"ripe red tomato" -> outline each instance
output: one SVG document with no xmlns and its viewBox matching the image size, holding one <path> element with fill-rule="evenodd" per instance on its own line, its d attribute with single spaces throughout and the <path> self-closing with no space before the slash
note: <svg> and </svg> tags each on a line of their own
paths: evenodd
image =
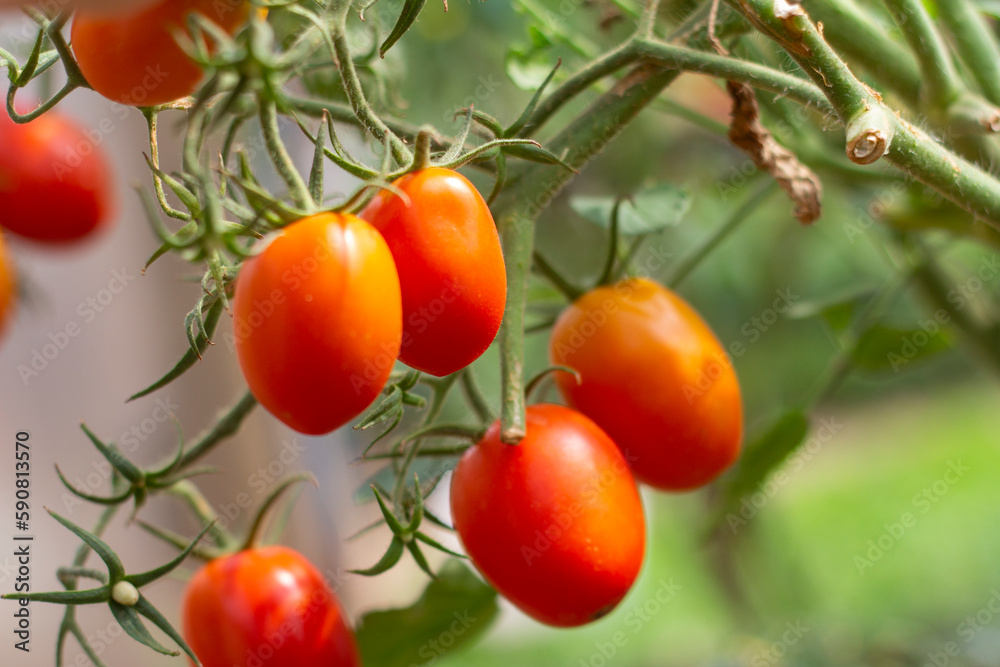
<svg viewBox="0 0 1000 667">
<path fill-rule="evenodd" d="M 161 0 L 150 7 L 120 15 L 81 11 L 76 14 L 71 30 L 72 46 L 81 70 L 93 89 L 112 101 L 131 106 L 154 106 L 175 101 L 193 93 L 203 77 L 203 72 L 179 46 L 172 31 L 177 29 L 186 30 L 186 17 L 196 11 L 231 34 L 247 20 L 250 4 L 245 0 Z"/>
<path fill-rule="evenodd" d="M 579 385 L 570 373 L 558 374 L 557 383 L 565 400 L 599 424 L 624 452 L 639 481 L 673 492 L 694 489 L 712 481 L 738 458 L 742 437 L 742 404 L 737 376 L 723 348 L 702 318 L 680 296 L 647 279 L 633 279 L 590 291 L 563 312 L 554 328 L 550 344 L 551 362 L 576 369 L 582 378 Z"/>
<path fill-rule="evenodd" d="M 427 168 L 403 177 L 393 184 L 409 197 L 409 206 L 401 197 L 383 190 L 361 215 L 383 234 L 391 250 L 399 272 L 403 298 L 404 334 L 400 360 L 413 368 L 438 376 L 450 374 L 472 363 L 486 350 L 495 338 L 502 321 L 506 298 L 506 272 L 498 234 L 488 206 L 473 185 L 458 172 L 442 168 Z"/>
<path fill-rule="evenodd" d="M 9 262 L 4 245 L 2 233 L 0 235 L 0 334 L 2 334 L 11 318 L 15 308 L 16 298 L 16 276 Z"/>
<path fill-rule="evenodd" d="M 106 224 L 114 215 L 113 176 L 102 150 L 75 123 L 56 112 L 51 111 L 24 125 L 15 124 L 4 112 L 0 112 L 0 224 L 15 234 L 43 243 L 58 244 L 75 241 L 91 235 Z"/>
<path fill-rule="evenodd" d="M 564 627 L 583 625 L 609 613 L 627 593 L 637 577 L 644 559 L 646 527 L 641 499 L 627 462 L 608 436 L 586 417 L 563 406 L 540 404 L 527 407 L 527 436 L 516 446 L 501 443 L 499 422 L 495 423 L 480 442 L 465 453 L 453 473 L 450 502 L 454 524 L 469 557 L 486 579 L 501 593 L 525 613 L 546 624 Z"/>
<path fill-rule="evenodd" d="M 318 570 L 299 553 L 286 547 L 274 546 L 244 551 L 212 561 L 197 572 L 187 586 L 183 602 L 183 635 L 204 667 L 227 667 L 258 664 L 270 667 L 295 667 L 317 665 L 332 667 L 357 667 L 360 661 L 352 631 L 348 627 L 336 596 Z"/>
<path fill-rule="evenodd" d="M 243 263 L 236 285 L 233 307 L 236 352 L 249 387 L 261 404 L 279 419 L 300 433 L 316 435 L 331 432 L 361 412 L 379 396 L 398 355 L 401 339 L 402 316 L 399 280 L 388 246 L 375 228 L 355 216 L 324 213 L 299 220 L 273 235 L 261 253 Z"/>
<path fill-rule="evenodd" d="M 77 8 L 108 13 L 128 11 L 150 5 L 154 0 L 60 0 L 60 7 Z M 37 1 L 33 2 L 29 0 L 0 0 L 0 7 L 16 7 L 45 4 Z"/>
</svg>

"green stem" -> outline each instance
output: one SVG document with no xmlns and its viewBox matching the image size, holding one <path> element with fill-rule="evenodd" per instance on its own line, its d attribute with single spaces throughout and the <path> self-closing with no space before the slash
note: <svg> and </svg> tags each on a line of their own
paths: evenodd
<svg viewBox="0 0 1000 667">
<path fill-rule="evenodd" d="M 211 525 L 208 532 L 218 548 L 224 550 L 234 548 L 238 545 L 234 536 L 218 524 L 219 515 L 194 483 L 189 480 L 181 480 L 169 487 L 168 491 L 184 501 L 196 515 L 203 526 Z"/>
<path fill-rule="evenodd" d="M 413 159 L 410 151 L 401 140 L 372 109 L 365 95 L 353 61 L 342 20 L 340 26 L 333 35 L 334 45 L 345 92 L 356 117 L 364 128 L 382 143 L 388 138 L 390 149 L 397 163 L 401 166 L 409 163 Z M 346 3 L 345 14 L 351 3 Z"/>
<path fill-rule="evenodd" d="M 914 271 L 914 281 L 925 299 L 935 310 L 942 310 L 947 314 L 949 321 L 955 325 L 978 356 L 990 365 L 1000 375 L 1000 338 L 991 330 L 982 326 L 971 317 L 968 310 L 958 310 L 949 298 L 949 294 L 955 284 L 954 279 L 948 279 L 936 264 L 925 254 L 923 261 Z"/>
<path fill-rule="evenodd" d="M 703 243 L 688 254 L 681 258 L 673 268 L 671 274 L 666 283 L 671 289 L 676 289 L 705 258 L 709 255 L 745 221 L 749 218 L 751 213 L 769 196 L 777 190 L 777 182 L 769 177 L 761 183 L 718 229 L 709 236 Z"/>
<path fill-rule="evenodd" d="M 928 101 L 939 109 L 944 110 L 964 92 L 958 83 L 960 79 L 949 54 L 945 43 L 921 0 L 884 0 L 884 3 L 918 58 Z"/>
<path fill-rule="evenodd" d="M 822 22 L 825 36 L 834 47 L 853 61 L 861 64 L 885 87 L 896 92 L 910 106 L 915 107 L 919 104 L 922 79 L 919 67 L 911 52 L 898 42 L 886 37 L 887 26 L 882 25 L 877 17 L 858 6 L 854 0 L 804 0 L 803 5 L 818 22 Z"/>
<path fill-rule="evenodd" d="M 551 263 L 539 252 L 533 252 L 533 257 L 534 269 L 557 289 L 569 302 L 573 302 L 583 294 L 582 290 L 569 283 Z"/>
<path fill-rule="evenodd" d="M 969 71 L 978 83 L 989 101 L 996 105 L 1000 105 L 1000 46 L 983 18 L 969 0 L 941 0 L 937 2 L 938 13 L 954 38 L 952 42 Z"/>
<path fill-rule="evenodd" d="M 507 279 L 507 298 L 502 326 L 499 334 L 502 378 L 501 441 L 508 444 L 518 444 L 526 434 L 524 379 L 524 321 L 534 245 L 534 217 L 516 210 L 499 217 L 498 223 L 505 259 Z"/>
<path fill-rule="evenodd" d="M 508 283 L 508 297 L 500 338 L 502 385 L 501 440 L 514 445 L 525 435 L 524 355 L 524 317 L 534 243 L 534 224 L 538 217 L 575 174 L 559 166 L 531 164 L 518 166 L 517 172 L 511 174 L 509 181 L 518 185 L 502 192 L 494 207 L 505 251 Z M 676 71 L 665 71 L 654 65 L 638 66 L 553 139 L 547 148 L 558 155 L 564 155 L 564 161 L 578 171 L 597 155 L 649 104 L 678 76 Z"/>
<path fill-rule="evenodd" d="M 774 3 L 767 0 L 726 0 L 779 43 L 803 68 L 824 92 L 847 129 L 848 156 L 857 164 L 870 164 L 884 156 L 894 165 L 964 209 L 1000 228 L 1000 181 L 977 166 L 955 155 L 919 129 L 903 120 L 894 112 L 885 106 L 878 95 L 855 77 L 826 42 L 813 23 L 797 5 L 789 5 L 791 14 L 783 19 L 776 16 Z"/>
<path fill-rule="evenodd" d="M 307 184 L 295 166 L 280 136 L 276 104 L 273 100 L 260 96 L 259 101 L 259 107 L 260 119 L 265 143 L 272 158 L 273 163 L 279 175 L 289 188 L 289 193 L 296 206 L 301 209 L 311 208 L 312 200 Z"/>
<path fill-rule="evenodd" d="M 237 402 L 227 409 L 221 418 L 206 432 L 198 437 L 195 442 L 184 454 L 175 468 L 177 470 L 184 469 L 206 454 L 218 443 L 236 433 L 241 426 L 243 421 L 256 406 L 257 402 L 253 395 L 248 391 L 239 398 Z"/>
<path fill-rule="evenodd" d="M 643 37 L 649 38 L 653 37 L 656 21 L 660 4 L 660 0 L 646 0 L 644 8 L 638 24 L 636 34 Z"/>
</svg>

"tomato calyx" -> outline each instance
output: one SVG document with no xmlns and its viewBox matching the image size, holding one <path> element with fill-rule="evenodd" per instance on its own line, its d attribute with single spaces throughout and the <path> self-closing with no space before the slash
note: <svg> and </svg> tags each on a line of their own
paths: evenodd
<svg viewBox="0 0 1000 667">
<path fill-rule="evenodd" d="M 466 557 L 444 546 L 419 529 L 427 513 L 424 507 L 424 502 L 418 476 L 414 473 L 414 505 L 405 525 L 387 505 L 377 485 L 371 487 L 382 514 L 384 522 L 388 525 L 393 535 L 392 539 L 383 557 L 372 567 L 365 569 L 352 569 L 351 572 L 365 576 L 376 576 L 390 569 L 399 562 L 405 550 L 409 551 L 417 564 L 432 580 L 436 577 L 420 547 L 421 542 L 430 547 L 459 558 Z"/>
<path fill-rule="evenodd" d="M 164 655 L 178 656 L 180 651 L 168 649 L 153 638 L 143 621 L 143 616 L 171 638 L 196 664 L 200 664 L 192 650 L 161 613 L 141 594 L 140 589 L 172 572 L 191 554 L 197 544 L 212 526 L 208 526 L 177 556 L 167 563 L 143 573 L 129 575 L 117 554 L 105 541 L 47 508 L 49 514 L 78 537 L 102 559 L 108 572 L 79 566 L 60 569 L 57 574 L 66 591 L 16 593 L 3 595 L 1 599 L 22 599 L 68 605 L 108 604 L 112 613 L 125 632 L 141 643 Z M 83 578 L 95 580 L 102 586 L 78 591 L 78 581 Z M 71 618 L 69 631 L 79 638 L 85 635 Z"/>
<path fill-rule="evenodd" d="M 113 468 L 112 496 L 99 496 L 79 490 L 67 479 L 57 464 L 56 466 L 57 475 L 66 488 L 75 496 L 89 502 L 104 505 L 118 505 L 134 498 L 133 518 L 145 502 L 151 490 L 167 489 L 188 478 L 209 471 L 204 468 L 184 470 L 185 449 L 183 438 L 179 438 L 179 445 L 174 456 L 169 460 L 157 467 L 147 470 L 140 467 L 128 459 L 114 442 L 105 443 L 84 424 L 81 428 L 95 447 Z"/>
<path fill-rule="evenodd" d="M 540 390 L 543 382 L 551 375 L 562 372 L 572 374 L 579 385 L 582 380 L 581 374 L 573 368 L 563 365 L 553 365 L 543 370 L 534 376 L 525 386 L 525 398 L 529 403 L 536 391 Z"/>
</svg>

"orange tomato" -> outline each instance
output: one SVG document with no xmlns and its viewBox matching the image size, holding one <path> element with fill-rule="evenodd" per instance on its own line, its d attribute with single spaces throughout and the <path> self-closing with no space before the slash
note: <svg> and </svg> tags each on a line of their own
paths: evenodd
<svg viewBox="0 0 1000 667">
<path fill-rule="evenodd" d="M 163 0 L 149 7 L 118 15 L 80 11 L 75 16 L 71 30 L 72 46 L 81 70 L 93 89 L 112 101 L 131 106 L 153 106 L 172 102 L 192 94 L 203 77 L 203 72 L 178 45 L 172 30 L 186 30 L 186 17 L 196 12 L 217 24 L 227 32 L 233 33 L 248 19 L 250 3 L 245 0 Z"/>
<path fill-rule="evenodd" d="M 388 190 L 382 191 L 362 213 L 384 236 L 392 252 L 399 272 L 403 299 L 404 333 L 400 359 L 413 368 L 438 376 L 448 375 L 472 363 L 490 346 L 500 328 L 506 300 L 506 274 L 502 250 L 493 218 L 483 198 L 466 178 L 453 170 L 432 167 L 406 175 L 392 184 L 409 198 L 409 203 Z"/>
<path fill-rule="evenodd" d="M 274 546 L 244 551 L 212 561 L 196 573 L 187 586 L 183 602 L 184 637 L 204 667 L 230 667 L 234 665 L 265 665 L 269 667 L 293 667 L 319 665 L 330 667 L 359 667 L 360 661 L 353 634 L 346 622 L 337 597 L 317 569 L 299 553 L 286 547 Z"/>
<path fill-rule="evenodd" d="M 697 488 L 713 480 L 739 457 L 743 430 L 741 397 L 737 376 L 721 344 L 701 317 L 678 295 L 652 281 L 640 277 L 590 291 L 565 310 L 556 323 L 550 343 L 551 363 L 573 368 L 582 376 L 579 385 L 571 374 L 561 372 L 556 381 L 565 400 L 600 425 L 624 452 L 639 480 L 663 490 L 680 491 Z"/>
<path fill-rule="evenodd" d="M 357 415 L 379 396 L 398 356 L 401 339 L 402 316 L 399 280 L 391 254 L 379 232 L 366 222 L 354 216 L 323 213 L 300 220 L 274 234 L 260 254 L 244 262 L 237 280 L 233 305 L 236 352 L 247 383 L 258 401 L 279 419 L 300 433 L 316 435 L 331 432 Z"/>
<path fill-rule="evenodd" d="M 3 333 L 12 317 L 16 302 L 16 277 L 7 256 L 2 234 L 0 234 L 0 335 Z"/>
<path fill-rule="evenodd" d="M 563 406 L 540 404 L 526 408 L 526 437 L 516 446 L 501 443 L 499 421 L 493 425 L 479 443 L 466 451 L 452 475 L 450 501 L 454 525 L 467 554 L 485 578 L 518 608 L 542 623 L 563 627 L 583 625 L 609 613 L 627 593 L 638 576 L 645 554 L 646 527 L 641 499 L 628 464 L 609 437 L 588 418 Z"/>
</svg>

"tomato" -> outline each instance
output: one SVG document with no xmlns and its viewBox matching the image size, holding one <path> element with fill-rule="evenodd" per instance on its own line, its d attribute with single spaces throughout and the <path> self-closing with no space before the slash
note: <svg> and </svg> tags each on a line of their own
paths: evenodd
<svg viewBox="0 0 1000 667">
<path fill-rule="evenodd" d="M 611 287 L 600 287 L 584 295 L 563 312 L 554 327 L 550 345 L 551 363 L 572 367 L 582 376 L 579 385 L 571 374 L 561 372 L 556 381 L 565 400 L 599 424 L 624 452 L 639 480 L 663 490 L 680 491 L 693 489 L 710 482 L 739 457 L 743 430 L 741 397 L 737 376 L 722 346 L 704 321 L 680 296 L 647 279 L 630 279 Z"/>
<path fill-rule="evenodd" d="M 28 124 L 16 125 L 4 112 L 0 112 L 0 224 L 15 234 L 43 243 L 58 244 L 76 241 L 92 235 L 109 222 L 114 214 L 113 176 L 102 150 L 78 125 L 55 111 L 49 111 Z"/>
<path fill-rule="evenodd" d="M 224 667 L 259 664 L 269 667 L 294 667 L 318 665 L 329 667 L 357 667 L 360 663 L 354 638 L 334 593 L 317 569 L 299 553 L 287 547 L 274 546 L 244 551 L 211 561 L 195 574 L 187 586 L 183 602 L 183 636 L 205 667 Z"/>
<path fill-rule="evenodd" d="M 413 368 L 438 376 L 450 374 L 472 363 L 491 345 L 501 324 L 506 300 L 506 272 L 498 234 L 488 206 L 473 185 L 458 172 L 442 168 L 427 168 L 403 177 L 392 184 L 409 198 L 409 203 L 389 190 L 382 191 L 361 215 L 383 234 L 391 250 L 399 272 L 403 298 L 404 334 L 400 360 Z"/>
<path fill-rule="evenodd" d="M 641 499 L 628 464 L 611 439 L 587 417 L 563 406 L 540 404 L 527 407 L 526 436 L 517 446 L 501 443 L 499 422 L 493 424 L 482 440 L 464 454 L 453 474 L 450 500 L 454 526 L 469 557 L 488 581 L 523 612 L 543 623 L 564 627 L 583 625 L 609 613 L 623 598 L 637 578 L 644 558 L 646 525 Z"/>
<path fill-rule="evenodd" d="M 15 307 L 16 299 L 16 276 L 9 262 L 4 245 L 2 233 L 0 235 L 0 334 L 2 334 L 11 318 Z"/>
<path fill-rule="evenodd" d="M 186 29 L 186 17 L 196 11 L 231 34 L 244 24 L 249 14 L 250 3 L 246 0 L 161 0 L 150 7 L 116 16 L 98 12 L 78 12 L 73 21 L 71 32 L 72 46 L 81 70 L 94 90 L 112 101 L 131 106 L 153 106 L 172 102 L 194 93 L 203 77 L 203 72 L 178 45 L 172 30 Z"/>
<path fill-rule="evenodd" d="M 273 235 L 263 252 L 244 262 L 237 280 L 233 305 L 236 353 L 249 387 L 261 404 L 287 425 L 302 433 L 316 435 L 330 432 L 360 413 L 379 396 L 398 356 L 402 332 L 401 296 L 398 277 L 388 245 L 373 226 L 355 216 L 324 213 L 299 220 Z"/>
<path fill-rule="evenodd" d="M 69 7 L 109 13 L 120 13 L 148 6 L 156 0 L 60 0 L 59 7 Z M 46 3 L 41 0 L 32 1 L 28 0 L 0 0 L 0 7 L 15 7 L 35 5 L 40 5 L 44 8 Z"/>
</svg>

